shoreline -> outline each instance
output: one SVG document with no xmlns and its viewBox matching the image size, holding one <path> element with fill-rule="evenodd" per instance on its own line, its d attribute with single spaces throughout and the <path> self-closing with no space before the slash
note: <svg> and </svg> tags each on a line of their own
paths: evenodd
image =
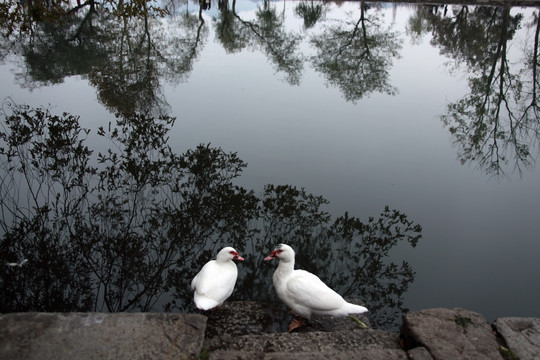
<svg viewBox="0 0 540 360">
<path fill-rule="evenodd" d="M 268 304 L 238 301 L 226 303 L 221 307 L 203 314 L 157 313 L 44 313 L 40 312 L 0 314 L 0 357 L 7 359 L 101 359 L 105 358 L 126 359 L 273 359 L 277 360 L 294 359 L 396 359 L 540 359 L 540 318 L 500 318 L 489 324 L 482 315 L 468 310 L 442 308 L 422 310 L 404 314 L 400 332 L 385 331 L 371 328 L 368 315 L 359 317 L 368 327 L 362 328 L 348 318 L 334 318 L 324 317 L 312 319 L 306 328 L 290 333 L 275 330 L 275 316 Z"/>
</svg>

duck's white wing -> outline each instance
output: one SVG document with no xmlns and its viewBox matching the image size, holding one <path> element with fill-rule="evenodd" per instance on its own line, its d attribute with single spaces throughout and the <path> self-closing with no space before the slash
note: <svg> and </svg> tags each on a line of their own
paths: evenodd
<svg viewBox="0 0 540 360">
<path fill-rule="evenodd" d="M 205 265 L 192 281 L 192 286 L 197 294 L 211 299 L 219 304 L 226 300 L 231 294 L 234 288 L 237 276 L 237 272 L 236 267 L 224 266 L 215 261 L 210 261 Z"/>
<path fill-rule="evenodd" d="M 304 306 L 317 311 L 330 311 L 340 307 L 346 302 L 344 300 L 340 295 L 330 288 L 315 275 L 309 272 L 302 270 L 295 270 L 293 275 L 288 280 L 286 285 L 287 295 L 291 301 L 299 305 Z"/>
<path fill-rule="evenodd" d="M 191 289 L 194 290 L 195 290 L 198 284 L 199 280 L 199 276 L 201 272 L 199 272 L 192 280 L 191 285 Z"/>
</svg>

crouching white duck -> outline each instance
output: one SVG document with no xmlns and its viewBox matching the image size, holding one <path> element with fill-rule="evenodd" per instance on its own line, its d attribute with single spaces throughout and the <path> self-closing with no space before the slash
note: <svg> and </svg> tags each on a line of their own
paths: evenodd
<svg viewBox="0 0 540 360">
<path fill-rule="evenodd" d="M 199 272 L 193 279 L 191 283 L 191 287 L 194 292 L 194 301 L 197 308 L 201 310 L 209 310 L 214 308 L 223 304 L 226 299 L 232 294 L 236 282 L 238 272 L 237 267 L 233 260 L 244 261 L 243 257 L 239 256 L 238 252 L 233 247 L 225 247 L 217 253 L 216 260 L 211 260 L 205 264 Z"/>
<path fill-rule="evenodd" d="M 281 244 L 263 260 L 268 261 L 275 259 L 279 259 L 279 264 L 273 275 L 273 283 L 278 297 L 296 314 L 306 319 L 310 319 L 312 315 L 328 315 L 336 317 L 347 316 L 354 314 L 359 314 L 369 311 L 365 307 L 349 303 L 343 299 L 340 295 L 330 288 L 315 275 L 307 271 L 294 269 L 295 253 L 291 247 L 285 244 Z M 303 326 L 303 321 L 294 319 L 289 326 L 289 332 L 299 327 Z"/>
</svg>

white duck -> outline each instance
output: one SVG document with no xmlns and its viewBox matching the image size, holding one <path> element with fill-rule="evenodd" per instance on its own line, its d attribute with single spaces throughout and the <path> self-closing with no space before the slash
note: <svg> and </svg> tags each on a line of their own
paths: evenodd
<svg viewBox="0 0 540 360">
<path fill-rule="evenodd" d="M 328 315 L 336 317 L 363 313 L 369 310 L 364 307 L 346 302 L 340 295 L 330 288 L 315 275 L 307 271 L 294 269 L 295 253 L 291 247 L 285 244 L 280 244 L 272 253 L 263 260 L 268 261 L 278 258 L 279 264 L 273 275 L 273 283 L 278 297 L 296 314 L 306 319 L 310 319 L 312 315 Z M 303 321 L 294 319 L 289 326 L 289 332 L 299 327 L 303 326 Z"/>
<path fill-rule="evenodd" d="M 232 294 L 236 281 L 238 272 L 236 264 L 231 260 L 237 260 L 242 261 L 244 260 L 233 247 L 225 247 L 217 253 L 216 260 L 211 260 L 205 264 L 199 272 L 193 279 L 191 283 L 191 287 L 194 292 L 194 301 L 197 308 L 201 310 L 209 310 L 218 306 L 222 305 L 225 300 Z"/>
</svg>

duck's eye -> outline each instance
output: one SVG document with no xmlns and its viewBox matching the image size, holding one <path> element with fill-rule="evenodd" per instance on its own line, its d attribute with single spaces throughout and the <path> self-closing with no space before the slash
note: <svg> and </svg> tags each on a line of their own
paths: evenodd
<svg viewBox="0 0 540 360">
<path fill-rule="evenodd" d="M 235 255 L 236 255 L 238 254 L 234 251 L 230 251 L 229 253 L 234 256 Z"/>
<path fill-rule="evenodd" d="M 277 254 L 279 254 L 283 252 L 284 250 L 279 249 L 275 252 L 277 252 Z"/>
</svg>

